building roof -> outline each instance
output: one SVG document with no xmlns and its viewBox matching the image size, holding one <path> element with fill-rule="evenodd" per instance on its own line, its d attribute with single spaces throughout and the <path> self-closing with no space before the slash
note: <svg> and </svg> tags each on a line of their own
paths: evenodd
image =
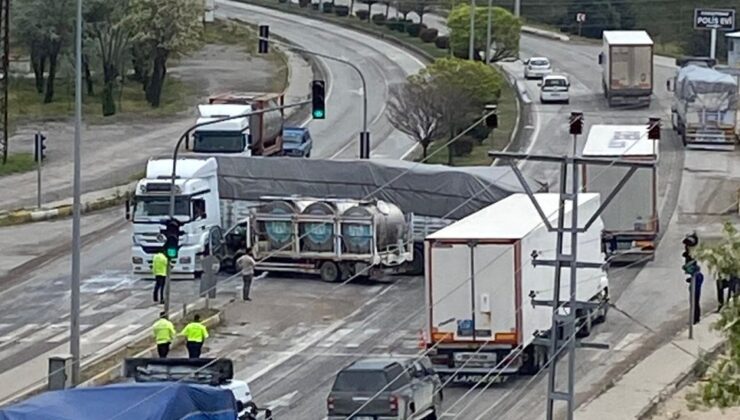
<svg viewBox="0 0 740 420">
<path fill-rule="evenodd" d="M 542 220 L 528 196 L 522 192 L 510 196 L 446 227 L 428 236 L 427 239 L 499 239 L 514 240 L 523 238 L 542 224 Z M 559 195 L 554 193 L 535 194 L 538 203 L 551 222 L 555 223 L 559 206 Z M 583 203 L 593 200 L 599 200 L 599 194 L 593 193 L 581 193 L 578 201 Z M 570 211 L 571 203 L 569 200 L 566 204 L 566 211 Z M 582 219 L 584 223 L 588 216 L 584 215 Z"/>
<path fill-rule="evenodd" d="M 657 145 L 655 141 L 647 139 L 647 124 L 645 125 L 595 125 L 591 126 L 582 154 L 584 156 L 612 157 L 627 156 L 650 156 L 657 155 Z"/>
<path fill-rule="evenodd" d="M 653 45 L 652 39 L 646 31 L 638 30 L 636 31 L 603 31 L 603 38 L 611 45 Z"/>
</svg>

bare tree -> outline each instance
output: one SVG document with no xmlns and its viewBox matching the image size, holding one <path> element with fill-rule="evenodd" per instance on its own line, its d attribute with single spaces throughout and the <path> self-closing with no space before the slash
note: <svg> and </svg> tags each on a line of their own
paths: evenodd
<svg viewBox="0 0 740 420">
<path fill-rule="evenodd" d="M 401 85 L 393 86 L 390 93 L 389 108 L 389 120 L 396 129 L 410 136 L 421 145 L 424 159 L 426 158 L 428 148 L 433 141 L 445 133 L 446 127 L 436 89 L 432 84 L 421 78 L 413 78 Z"/>
</svg>

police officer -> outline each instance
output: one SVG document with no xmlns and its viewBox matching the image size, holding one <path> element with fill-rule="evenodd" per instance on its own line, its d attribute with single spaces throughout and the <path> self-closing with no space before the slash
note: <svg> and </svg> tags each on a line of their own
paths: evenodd
<svg viewBox="0 0 740 420">
<path fill-rule="evenodd" d="M 200 358 L 202 347 L 205 340 L 209 336 L 207 329 L 200 321 L 200 317 L 197 313 L 194 317 L 193 321 L 186 325 L 180 334 L 181 335 L 186 337 L 186 347 L 188 351 L 189 358 L 194 359 Z"/>
<path fill-rule="evenodd" d="M 169 352 L 171 343 L 175 336 L 176 332 L 173 323 L 168 318 L 166 312 L 161 312 L 160 317 L 154 324 L 152 328 L 153 329 L 153 333 L 157 347 L 157 351 L 160 358 L 166 358 Z"/>
<path fill-rule="evenodd" d="M 155 285 L 153 293 L 153 301 L 156 303 L 164 303 L 164 298 L 165 280 L 166 282 L 168 259 L 167 257 L 161 250 L 154 255 L 152 265 L 152 272 L 155 278 Z"/>
</svg>

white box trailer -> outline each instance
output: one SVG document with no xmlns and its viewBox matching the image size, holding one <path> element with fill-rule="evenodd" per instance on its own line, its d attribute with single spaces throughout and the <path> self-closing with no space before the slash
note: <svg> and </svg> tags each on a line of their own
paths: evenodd
<svg viewBox="0 0 740 420">
<path fill-rule="evenodd" d="M 531 293 L 538 299 L 551 300 L 553 295 L 554 267 L 532 265 L 531 255 L 536 252 L 540 260 L 555 258 L 556 233 L 548 231 L 527 194 L 518 193 L 510 196 L 427 237 L 425 242 L 426 262 L 426 299 L 428 322 L 425 338 L 435 370 L 444 376 L 453 376 L 452 383 L 467 383 L 494 378 L 489 372 L 514 373 L 534 373 L 547 361 L 547 348 L 534 339 L 547 334 L 551 326 L 552 307 L 531 305 Z M 578 270 L 577 300 L 582 301 L 597 301 L 605 303 L 608 298 L 608 283 L 602 269 L 587 268 Z M 592 262 L 604 261 L 599 246 L 602 223 L 598 218 L 585 233 L 579 235 L 578 260 Z M 599 194 L 580 194 L 578 207 L 579 225 L 583 226 L 600 206 Z M 557 194 L 535 194 L 537 201 L 555 227 L 560 199 Z M 581 332 L 590 332 L 591 323 L 603 320 L 606 314 L 605 305 L 598 310 L 580 315 Z M 570 299 L 569 269 L 562 270 L 561 300 Z M 570 226 L 571 202 L 566 203 L 566 226 Z M 570 245 L 569 236 L 565 235 L 564 252 L 568 253 Z"/>
<path fill-rule="evenodd" d="M 658 174 L 657 166 L 652 168 L 638 168 L 611 201 L 602 214 L 603 223 L 602 246 L 607 257 L 620 260 L 643 259 L 651 258 L 655 249 L 655 241 L 659 231 L 659 221 L 657 205 Z M 658 160 L 658 142 L 647 139 L 647 125 L 594 125 L 590 129 L 582 155 L 586 157 L 633 160 L 639 162 Z M 624 167 L 597 165 L 583 165 L 582 170 L 582 181 L 583 191 L 601 194 L 602 201 L 612 192 L 630 168 Z"/>
<path fill-rule="evenodd" d="M 599 56 L 599 63 L 602 67 L 602 87 L 609 106 L 622 105 L 649 105 L 653 89 L 653 42 L 647 32 L 642 30 L 632 31 L 603 31 L 603 49 Z"/>
</svg>

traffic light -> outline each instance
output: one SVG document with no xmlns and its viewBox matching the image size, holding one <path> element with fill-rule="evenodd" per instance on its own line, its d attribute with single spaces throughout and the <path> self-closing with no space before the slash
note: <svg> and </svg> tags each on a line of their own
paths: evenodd
<svg viewBox="0 0 740 420">
<path fill-rule="evenodd" d="M 171 260 L 177 259 L 179 246 L 179 236 L 183 233 L 180 229 L 181 223 L 175 219 L 165 219 L 160 222 L 164 226 L 160 229 L 160 233 L 164 236 L 164 251 L 167 257 Z"/>
<path fill-rule="evenodd" d="M 45 143 L 46 137 L 39 132 L 35 134 L 34 143 L 34 161 L 39 161 L 39 155 L 42 162 L 45 158 L 45 150 L 46 148 Z"/>
<path fill-rule="evenodd" d="M 259 25 L 259 34 L 258 51 L 260 54 L 264 54 L 268 53 L 269 25 Z"/>
<path fill-rule="evenodd" d="M 572 112 L 570 116 L 569 123 L 569 133 L 572 135 L 581 135 L 583 131 L 583 127 L 584 121 L 582 112 Z"/>
<path fill-rule="evenodd" d="M 685 236 L 682 242 L 684 246 L 684 252 L 681 254 L 684 259 L 683 271 L 687 274 L 691 275 L 694 272 L 690 272 L 693 268 L 695 262 L 695 258 L 692 254 L 692 249 L 697 246 L 699 241 L 696 233 L 692 233 Z"/>
<path fill-rule="evenodd" d="M 325 119 L 325 82 L 322 80 L 315 80 L 311 82 L 312 102 L 312 115 L 314 119 Z"/>
<path fill-rule="evenodd" d="M 653 140 L 660 140 L 661 133 L 660 132 L 661 127 L 660 126 L 660 118 L 650 118 L 648 125 L 648 139 Z"/>
</svg>

